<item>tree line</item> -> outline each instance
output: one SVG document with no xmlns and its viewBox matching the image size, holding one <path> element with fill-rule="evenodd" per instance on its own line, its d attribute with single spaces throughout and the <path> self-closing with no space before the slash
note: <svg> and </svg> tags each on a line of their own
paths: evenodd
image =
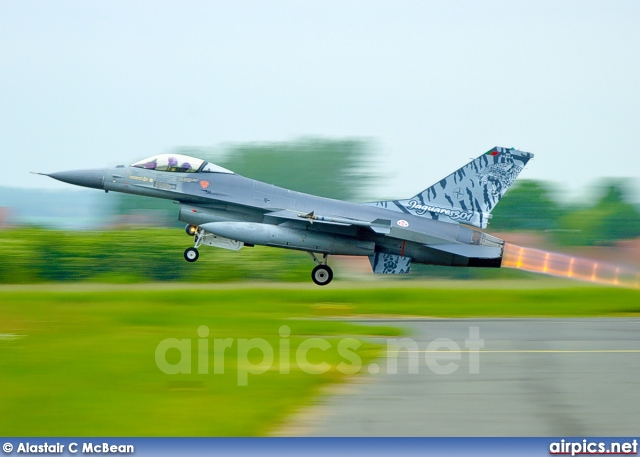
<svg viewBox="0 0 640 457">
<path fill-rule="evenodd" d="M 518 182 L 507 193 L 493 212 L 490 229 L 508 231 L 542 231 L 548 234 L 551 240 L 561 245 L 584 246 L 604 246 L 611 245 L 620 240 L 640 237 L 640 208 L 633 201 L 632 181 L 623 179 L 605 179 L 595 189 L 590 199 L 584 203 L 564 203 L 559 201 L 554 185 L 543 181 L 525 180 Z"/>
<path fill-rule="evenodd" d="M 174 152 L 199 157 L 227 168 L 239 174 L 290 189 L 336 199 L 354 201 L 372 201 L 381 197 L 373 191 L 380 177 L 375 170 L 376 158 L 371 140 L 354 138 L 340 139 L 304 138 L 286 142 L 232 144 L 218 149 L 190 147 L 175 148 Z M 618 240 L 640 237 L 640 208 L 633 201 L 633 181 L 621 179 L 608 179 L 601 182 L 591 199 L 584 203 L 569 203 L 560 201 L 554 184 L 535 180 L 518 180 L 497 206 L 490 222 L 489 231 L 534 231 L 546 233 L 551 240 L 561 245 L 610 245 Z M 176 220 L 176 206 L 167 201 L 119 194 L 117 213 L 121 216 L 153 211 L 164 216 L 159 219 L 168 222 L 164 225 L 180 225 Z"/>
</svg>

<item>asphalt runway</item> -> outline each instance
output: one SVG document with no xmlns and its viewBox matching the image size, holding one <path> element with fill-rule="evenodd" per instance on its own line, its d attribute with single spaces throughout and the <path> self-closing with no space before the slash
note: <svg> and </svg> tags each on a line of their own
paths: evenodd
<svg viewBox="0 0 640 457">
<path fill-rule="evenodd" d="M 419 347 L 400 351 L 389 348 L 385 359 L 377 360 L 379 373 L 360 377 L 346 386 L 342 392 L 328 396 L 321 403 L 294 417 L 286 430 L 287 434 L 318 436 L 626 436 L 640 436 L 640 319 L 517 319 L 393 320 L 391 325 L 407 327 Z M 434 352 L 434 346 L 444 341 L 460 348 L 459 360 Z M 474 352 L 465 346 L 473 327 L 477 328 L 485 347 Z M 410 365 L 418 361 L 418 373 L 409 373 Z M 389 325 L 390 321 L 376 320 L 371 325 Z M 472 357 L 477 357 L 477 371 L 472 368 Z M 436 373 L 456 368 L 451 374 Z M 397 354 L 397 370 L 392 366 Z"/>
</svg>

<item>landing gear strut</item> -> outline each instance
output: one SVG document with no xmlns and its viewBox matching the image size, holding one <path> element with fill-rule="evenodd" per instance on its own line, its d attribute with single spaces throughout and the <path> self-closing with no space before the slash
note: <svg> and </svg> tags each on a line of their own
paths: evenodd
<svg viewBox="0 0 640 457">
<path fill-rule="evenodd" d="M 313 259 L 317 265 L 312 271 L 311 276 L 314 283 L 320 286 L 323 286 L 328 284 L 332 281 L 333 277 L 333 272 L 331 268 L 327 265 L 327 260 L 328 254 L 323 254 L 322 260 L 320 260 L 316 257 L 314 253 L 309 252 L 309 254 Z"/>
<path fill-rule="evenodd" d="M 199 256 L 199 252 L 197 248 L 202 245 L 203 231 L 194 225 L 188 225 L 184 228 L 187 235 L 194 236 L 195 246 L 185 250 L 184 255 L 185 260 L 189 262 L 194 262 L 198 260 Z"/>
</svg>

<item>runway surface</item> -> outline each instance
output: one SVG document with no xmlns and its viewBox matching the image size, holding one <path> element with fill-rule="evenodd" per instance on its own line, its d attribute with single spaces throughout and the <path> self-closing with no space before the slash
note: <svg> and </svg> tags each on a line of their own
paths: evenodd
<svg viewBox="0 0 640 457">
<path fill-rule="evenodd" d="M 379 372 L 373 375 L 365 375 L 344 388 L 344 392 L 327 397 L 318 405 L 293 418 L 285 433 L 316 436 L 634 436 L 640 435 L 640 319 L 474 319 L 393 321 L 393 325 L 406 327 L 417 344 L 407 342 L 408 351 L 389 348 L 385 358 L 377 361 Z M 485 346 L 476 352 L 464 345 L 475 327 Z M 460 348 L 459 361 L 451 354 L 436 353 L 438 343 Z M 411 365 L 417 369 L 418 373 L 408 373 Z M 376 366 L 370 366 L 365 371 L 376 372 Z M 473 357 L 477 357 L 477 370 L 473 366 Z M 368 321 L 387 325 L 389 321 Z M 392 362 L 397 355 L 397 371 Z M 451 374 L 441 374 L 457 367 Z M 388 340 L 379 340 L 385 347 Z"/>
</svg>

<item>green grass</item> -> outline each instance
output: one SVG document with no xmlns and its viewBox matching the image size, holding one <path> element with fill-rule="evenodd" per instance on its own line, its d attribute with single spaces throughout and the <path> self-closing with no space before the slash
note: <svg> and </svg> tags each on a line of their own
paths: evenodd
<svg viewBox="0 0 640 457">
<path fill-rule="evenodd" d="M 321 289 L 314 286 L 249 287 L 245 285 L 212 288 L 184 285 L 174 289 L 166 286 L 105 286 L 85 284 L 74 290 L 26 286 L 0 288 L 0 436 L 245 436 L 266 434 L 295 409 L 312 401 L 325 385 L 344 381 L 348 376 L 336 370 L 339 362 L 348 362 L 336 349 L 339 340 L 356 336 L 363 344 L 356 352 L 366 370 L 367 363 L 381 354 L 382 346 L 367 339 L 366 335 L 397 336 L 403 331 L 393 326 L 364 326 L 333 318 L 338 317 L 388 315 L 450 317 L 587 316 L 627 316 L 640 314 L 640 291 L 590 287 L 535 289 L 541 283 L 531 282 L 530 288 L 495 289 L 484 283 L 482 288 L 428 287 L 408 283 L 376 286 L 361 283 Z M 248 375 L 248 386 L 238 386 L 238 370 L 261 361 L 260 351 L 249 352 L 249 361 L 239 365 L 236 342 L 225 354 L 225 374 L 213 374 L 220 352 L 214 353 L 214 340 L 223 338 L 243 339 L 262 338 L 273 346 L 276 360 L 265 374 Z M 325 374 L 307 374 L 290 357 L 290 374 L 280 373 L 279 343 L 283 340 L 290 341 L 292 355 L 303 340 L 319 336 L 332 344 L 328 351 L 313 349 L 309 354 L 310 363 L 327 362 L 331 368 Z M 159 343 L 167 338 L 188 339 L 192 349 L 191 374 L 166 374 L 157 367 L 154 354 Z M 209 328 L 208 374 L 198 374 L 197 331 L 202 324 Z M 177 349 L 167 352 L 167 360 L 172 363 L 180 361 Z M 284 324 L 292 330 L 290 338 L 281 338 L 278 331 Z"/>
</svg>

